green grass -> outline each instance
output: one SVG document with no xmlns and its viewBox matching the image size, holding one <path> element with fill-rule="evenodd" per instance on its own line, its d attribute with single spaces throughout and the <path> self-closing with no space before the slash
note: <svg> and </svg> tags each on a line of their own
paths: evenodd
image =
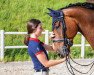
<svg viewBox="0 0 94 75">
<path fill-rule="evenodd" d="M 51 17 L 50 17 L 45 13 L 50 12 L 46 9 L 48 8 L 51 8 L 56 10 L 65 6 L 71 3 L 82 2 L 86 1 L 84 0 L 65 0 L 67 1 L 63 0 L 58 0 L 60 1 L 54 0 L 0 0 L 0 30 L 5 30 L 5 32 L 26 32 L 26 23 L 29 19 L 34 18 L 40 19 L 43 23 L 44 30 L 45 29 L 52 31 L 51 30 L 51 24 L 52 20 Z M 6 49 L 5 52 L 5 56 L 4 60 L 7 61 L 19 61 L 30 60 L 30 58 L 27 52 L 27 49 Z M 13 45 L 11 46 L 18 45 L 25 45 L 23 44 L 24 36 L 26 35 L 5 35 L 5 46 Z M 80 58 L 80 48 L 78 47 L 73 47 L 71 51 L 72 51 L 71 54 L 72 52 L 72 57 L 76 58 Z M 87 47 L 86 50 L 85 58 L 86 57 L 90 58 L 93 57 L 93 55 L 91 50 L 92 49 Z M 80 43 L 81 38 L 80 34 L 78 35 L 74 38 L 74 43 L 76 44 L 80 44 L 81 42 Z M 49 57 L 52 59 L 58 58 L 59 57 L 55 54 L 57 53 L 49 53 Z M 40 38 L 43 42 L 44 40 L 44 35 L 41 37 Z"/>
<path fill-rule="evenodd" d="M 21 61 L 30 60 L 30 57 L 28 55 L 27 49 L 6 49 L 5 52 L 5 59 L 4 57 L 5 61 L 5 62 L 10 61 Z"/>
</svg>

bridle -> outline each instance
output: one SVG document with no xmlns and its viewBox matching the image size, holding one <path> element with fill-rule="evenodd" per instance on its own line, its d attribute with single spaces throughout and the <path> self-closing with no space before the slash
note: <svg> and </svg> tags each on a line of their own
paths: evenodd
<svg viewBox="0 0 94 75">
<path fill-rule="evenodd" d="M 52 16 L 53 21 L 52 24 L 52 29 L 53 31 L 55 27 L 57 29 L 59 26 L 56 27 L 53 25 L 58 21 L 62 23 L 62 29 L 63 39 L 53 40 L 53 42 L 64 42 L 64 47 L 63 45 L 62 50 L 59 51 L 59 52 L 62 57 L 62 54 L 65 58 L 66 56 L 66 65 L 69 71 L 72 75 L 75 75 L 74 70 L 82 74 L 88 74 L 90 70 L 91 70 L 94 65 L 94 61 L 89 64 L 85 65 L 80 64 L 74 61 L 69 54 L 70 53 L 68 47 L 68 46 L 72 46 L 74 44 L 70 41 L 71 40 L 67 38 L 66 31 L 67 30 L 65 21 L 64 17 L 65 19 L 65 16 L 63 12 L 64 11 L 56 11 L 49 8 L 48 8 L 51 12 L 52 13 L 47 13 L 51 16 Z M 70 61 L 71 61 L 78 65 L 86 67 L 84 66 L 91 66 L 89 70 L 86 72 L 82 72 L 78 70 L 72 66 Z M 89 74 L 91 75 L 93 73 Z M 57 16 L 54 16 L 55 15 Z"/>
<path fill-rule="evenodd" d="M 66 31 L 67 30 L 66 25 L 64 18 L 64 13 L 62 11 L 58 11 L 60 12 L 60 17 L 55 18 L 55 20 L 53 17 L 52 29 L 53 31 L 55 27 L 56 29 L 60 26 L 56 27 L 55 26 L 54 24 L 56 24 L 54 23 L 58 21 L 62 23 L 62 29 L 63 39 L 58 40 L 60 39 L 57 40 L 53 40 L 53 42 L 64 42 L 64 45 L 67 45 L 72 46 L 73 43 L 70 41 L 71 40 L 67 38 Z"/>
<path fill-rule="evenodd" d="M 55 27 L 54 23 L 55 24 L 58 20 L 60 24 L 61 21 L 62 25 L 62 30 L 63 38 L 61 39 L 55 40 L 55 39 L 51 41 L 56 42 L 63 42 L 64 44 L 64 45 L 60 51 L 59 52 L 60 55 L 63 56 L 68 56 L 70 52 L 70 49 L 69 51 L 68 46 L 72 46 L 73 44 L 70 39 L 69 40 L 66 34 L 66 29 L 67 31 L 66 24 L 64 18 L 65 17 L 63 12 L 62 11 L 58 11 L 59 15 L 58 17 L 53 17 L 52 28 L 53 31 L 55 28 L 57 29 L 59 26 L 59 25 L 56 27 Z"/>
</svg>

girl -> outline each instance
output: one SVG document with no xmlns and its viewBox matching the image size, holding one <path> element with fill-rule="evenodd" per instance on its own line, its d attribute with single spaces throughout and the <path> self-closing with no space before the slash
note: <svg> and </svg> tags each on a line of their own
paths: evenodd
<svg viewBox="0 0 94 75">
<path fill-rule="evenodd" d="M 65 58 L 57 60 L 49 60 L 48 55 L 46 51 L 47 50 L 53 50 L 54 52 L 55 48 L 54 50 L 54 45 L 52 46 L 47 45 L 40 41 L 38 38 L 41 34 L 43 30 L 41 21 L 36 19 L 32 19 L 28 21 L 27 26 L 28 36 L 24 38 L 26 39 L 24 41 L 25 45 L 29 46 L 28 47 L 28 52 L 30 56 L 32 59 L 34 66 L 35 71 L 34 75 L 50 75 L 48 74 L 49 70 L 49 67 L 59 64 L 65 61 L 66 59 Z"/>
</svg>

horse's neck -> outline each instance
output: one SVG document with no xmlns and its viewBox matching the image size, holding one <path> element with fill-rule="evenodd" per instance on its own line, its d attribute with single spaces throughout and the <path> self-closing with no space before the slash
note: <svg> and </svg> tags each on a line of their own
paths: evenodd
<svg viewBox="0 0 94 75">
<path fill-rule="evenodd" d="M 69 13 L 66 14 L 76 19 L 77 21 L 78 22 L 79 32 L 81 32 L 90 44 L 94 50 L 94 10 L 86 11 L 90 9 L 85 9 L 86 8 L 78 9 L 76 8 L 76 9 L 73 9 L 74 10 L 70 9 L 71 12 L 68 11 Z M 75 13 L 76 15 L 74 15 Z M 72 13 L 72 12 L 74 12 Z M 82 10 L 83 9 L 83 10 Z M 70 15 L 69 14 L 70 14 Z"/>
<path fill-rule="evenodd" d="M 79 24 L 78 24 L 80 31 L 84 36 L 90 44 L 94 50 L 94 11 L 88 13 L 86 12 L 81 13 L 82 15 L 83 16 L 79 16 L 81 17 L 77 19 Z M 78 12 L 80 13 L 79 10 Z"/>
</svg>

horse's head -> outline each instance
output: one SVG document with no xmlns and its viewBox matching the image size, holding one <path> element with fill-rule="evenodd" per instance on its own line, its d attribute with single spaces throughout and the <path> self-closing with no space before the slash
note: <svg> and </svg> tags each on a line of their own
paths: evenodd
<svg viewBox="0 0 94 75">
<path fill-rule="evenodd" d="M 52 17 L 52 30 L 55 35 L 56 36 L 52 39 L 53 41 L 54 47 L 57 52 L 59 52 L 59 54 L 63 57 L 67 55 L 69 55 L 70 49 L 70 48 L 73 44 L 73 39 L 74 37 L 77 33 L 78 29 L 76 21 L 72 18 L 68 16 L 66 16 L 66 13 L 65 15 L 63 11 L 59 11 L 53 10 L 48 8 L 50 12 L 51 13 L 47 13 Z"/>
</svg>

